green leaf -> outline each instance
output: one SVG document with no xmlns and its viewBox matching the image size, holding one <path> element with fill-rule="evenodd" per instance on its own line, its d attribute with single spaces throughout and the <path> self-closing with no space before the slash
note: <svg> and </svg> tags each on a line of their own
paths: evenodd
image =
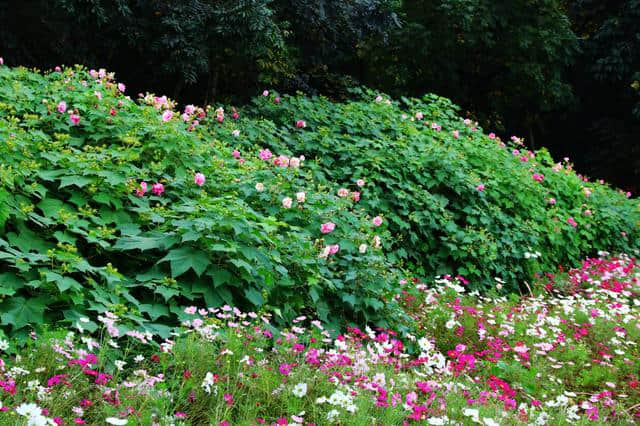
<svg viewBox="0 0 640 426">
<path fill-rule="evenodd" d="M 259 291 L 254 288 L 248 288 L 250 289 L 246 289 L 244 293 L 247 298 L 254 306 L 259 307 L 263 305 L 264 301 L 262 295 Z"/>
<path fill-rule="evenodd" d="M 139 308 L 140 311 L 148 314 L 150 318 L 154 321 L 158 318 L 164 316 L 169 316 L 169 310 L 167 306 L 160 304 L 141 304 Z"/>
<path fill-rule="evenodd" d="M 141 236 L 123 237 L 117 240 L 113 248 L 117 250 L 133 250 L 138 249 L 142 251 L 153 249 L 163 249 L 171 247 L 179 240 L 177 236 L 162 234 L 152 235 L 154 236 L 145 237 Z"/>
<path fill-rule="evenodd" d="M 46 296 L 41 296 L 36 298 L 26 299 L 22 297 L 14 297 L 6 301 L 0 305 L 0 317 L 3 324 L 10 325 L 16 330 L 28 325 L 42 324 L 44 311 L 47 305 L 51 302 L 50 297 Z"/>
<path fill-rule="evenodd" d="M 70 186 L 76 186 L 81 188 L 94 181 L 92 178 L 79 176 L 65 176 L 60 179 L 60 184 L 59 188 L 62 188 Z"/>
<path fill-rule="evenodd" d="M 199 277 L 203 273 L 211 262 L 209 256 L 203 252 L 190 247 L 184 247 L 172 250 L 157 263 L 170 262 L 172 277 L 174 278 L 180 276 L 192 268 Z"/>
<path fill-rule="evenodd" d="M 48 198 L 41 201 L 37 206 L 43 213 L 47 217 L 51 217 L 55 218 L 59 216 L 59 211 L 65 207 L 65 203 L 57 199 Z"/>
<path fill-rule="evenodd" d="M 2 273 L 0 276 L 0 295 L 13 296 L 17 291 L 25 286 L 25 280 L 19 277 L 12 273 Z"/>
<path fill-rule="evenodd" d="M 75 290 L 82 290 L 82 285 L 74 279 L 70 277 L 61 275 L 50 271 L 46 271 L 45 276 L 47 282 L 55 282 L 60 292 L 63 292 L 71 288 Z"/>
<path fill-rule="evenodd" d="M 158 294 L 162 295 L 166 302 L 174 296 L 181 294 L 179 293 L 181 292 L 176 289 L 168 287 L 160 286 L 155 288 L 154 292 Z"/>
<path fill-rule="evenodd" d="M 206 273 L 213 278 L 215 288 L 216 287 L 231 282 L 233 278 L 232 274 L 227 270 L 222 268 L 218 269 L 211 269 Z"/>
<path fill-rule="evenodd" d="M 351 294 L 343 294 L 342 296 L 342 300 L 345 302 L 349 303 L 351 306 L 355 306 L 356 302 L 356 298 L 355 295 Z"/>
<path fill-rule="evenodd" d="M 8 205 L 10 194 L 5 190 L 0 187 L 0 229 L 2 229 L 10 214 L 9 203 Z"/>
</svg>

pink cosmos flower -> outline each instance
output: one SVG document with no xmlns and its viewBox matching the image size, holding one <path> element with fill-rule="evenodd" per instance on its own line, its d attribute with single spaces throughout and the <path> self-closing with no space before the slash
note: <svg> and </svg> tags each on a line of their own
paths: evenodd
<svg viewBox="0 0 640 426">
<path fill-rule="evenodd" d="M 425 117 L 424 116 L 422 112 L 417 112 L 415 115 L 416 119 L 421 120 Z"/>
<path fill-rule="evenodd" d="M 334 244 L 334 245 L 327 246 L 329 247 L 329 254 L 334 254 L 338 252 L 339 250 L 339 246 L 338 244 Z"/>
<path fill-rule="evenodd" d="M 359 201 L 361 197 L 361 193 L 358 191 L 353 191 L 351 194 L 352 198 L 354 202 L 358 202 Z"/>
<path fill-rule="evenodd" d="M 555 198 L 550 198 L 548 201 L 550 205 L 555 205 L 556 203 L 557 202 Z"/>
<path fill-rule="evenodd" d="M 476 186 L 476 190 L 480 192 L 484 191 L 486 187 L 485 186 L 484 184 L 478 184 L 480 185 Z"/>
<path fill-rule="evenodd" d="M 372 224 L 377 227 L 381 225 L 383 220 L 381 216 L 377 216 L 372 220 Z"/>
<path fill-rule="evenodd" d="M 240 158 L 240 150 L 239 152 L 236 148 L 232 153 L 232 156 L 237 159 L 238 158 Z"/>
<path fill-rule="evenodd" d="M 532 177 L 533 177 L 533 179 L 539 182 L 542 182 L 544 179 L 544 174 L 534 173 Z"/>
<path fill-rule="evenodd" d="M 159 196 L 163 194 L 165 190 L 164 185 L 160 183 L 155 183 L 152 187 L 152 191 L 154 194 Z"/>
<path fill-rule="evenodd" d="M 117 88 L 118 86 L 118 90 L 122 93 L 124 93 L 126 89 L 126 88 L 125 84 L 121 83 L 118 83 Z"/>
<path fill-rule="evenodd" d="M 3 65 L 4 63 L 4 61 L 2 57 L 0 57 L 0 65 Z"/>
<path fill-rule="evenodd" d="M 292 207 L 292 200 L 290 197 L 286 197 L 282 200 L 282 204 L 284 208 L 288 209 Z"/>
<path fill-rule="evenodd" d="M 70 117 L 70 121 L 71 121 L 73 125 L 78 125 L 80 121 L 80 116 L 76 114 L 71 114 Z"/>
<path fill-rule="evenodd" d="M 377 97 L 376 95 L 375 102 L 379 102 L 378 103 L 382 101 L 383 100 L 382 96 L 378 95 Z"/>
<path fill-rule="evenodd" d="M 335 223 L 331 222 L 329 222 L 321 224 L 321 233 L 326 234 L 330 233 L 334 231 L 336 226 Z"/>
<path fill-rule="evenodd" d="M 187 416 L 188 415 L 184 412 L 176 412 L 175 415 L 176 418 L 181 419 L 185 419 Z"/>
<path fill-rule="evenodd" d="M 578 224 L 577 223 L 572 216 L 567 219 L 567 223 L 571 225 L 571 226 L 575 228 Z"/>
<path fill-rule="evenodd" d="M 266 160 L 270 159 L 273 155 L 269 149 L 262 149 L 259 154 L 259 158 L 266 161 Z"/>
<path fill-rule="evenodd" d="M 365 181 L 363 179 L 359 179 L 356 181 L 356 185 L 359 187 L 361 187 L 365 186 Z"/>
<path fill-rule="evenodd" d="M 65 113 L 67 109 L 67 105 L 65 101 L 60 101 L 58 104 L 57 109 L 60 114 Z"/>
<path fill-rule="evenodd" d="M 495 133 L 492 132 L 487 136 L 491 139 L 495 139 L 496 137 Z"/>
<path fill-rule="evenodd" d="M 281 103 L 281 99 L 280 97 L 276 97 L 274 100 L 274 103 L 279 104 Z"/>
<path fill-rule="evenodd" d="M 265 98 L 266 97 L 269 96 L 269 92 L 268 90 L 264 90 L 262 94 Z"/>
<path fill-rule="evenodd" d="M 162 115 L 162 120 L 163 122 L 167 122 L 171 120 L 173 116 L 173 112 L 170 110 L 165 110 L 165 111 Z"/>
<path fill-rule="evenodd" d="M 348 189 L 344 188 L 340 188 L 337 193 L 338 196 L 343 198 L 348 196 L 349 194 L 349 193 Z"/>
<path fill-rule="evenodd" d="M 196 173 L 194 177 L 194 183 L 199 186 L 203 186 L 205 182 L 205 175 L 201 173 Z"/>
<path fill-rule="evenodd" d="M 306 126 L 306 122 L 303 120 L 298 120 L 296 123 L 296 127 L 299 128 L 305 128 Z"/>
<path fill-rule="evenodd" d="M 455 130 L 452 132 L 455 139 L 459 139 L 459 131 L 457 130 Z"/>
</svg>

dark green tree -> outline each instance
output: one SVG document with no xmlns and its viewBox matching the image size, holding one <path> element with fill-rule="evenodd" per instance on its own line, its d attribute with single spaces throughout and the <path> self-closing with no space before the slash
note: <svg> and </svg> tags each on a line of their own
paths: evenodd
<svg viewBox="0 0 640 426">
<path fill-rule="evenodd" d="M 545 114 L 572 102 L 573 94 L 564 72 L 577 52 L 578 43 L 560 0 L 422 0 L 402 2 L 402 15 L 405 25 L 394 33 L 392 41 L 386 49 L 377 44 L 368 45 L 366 55 L 372 59 L 370 71 L 365 81 L 390 91 L 415 93 L 433 92 L 450 97 L 467 109 L 473 110 L 486 123 L 490 123 L 496 128 L 525 131 L 530 134 Z"/>
<path fill-rule="evenodd" d="M 569 0 L 568 5 L 574 31 L 579 35 L 582 53 L 572 75 L 572 82 L 579 96 L 574 137 L 579 140 L 591 140 L 586 146 L 575 145 L 572 149 L 584 148 L 584 163 L 598 176 L 614 180 L 636 192 L 640 178 L 640 95 L 640 0 L 618 0 L 606 2 L 591 0 Z"/>
</svg>

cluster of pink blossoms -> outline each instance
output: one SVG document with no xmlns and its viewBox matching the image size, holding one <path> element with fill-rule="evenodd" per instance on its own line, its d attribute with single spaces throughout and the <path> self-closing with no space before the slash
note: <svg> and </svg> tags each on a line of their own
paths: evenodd
<svg viewBox="0 0 640 426">
<path fill-rule="evenodd" d="M 156 183 L 152 185 L 152 193 L 158 196 L 162 195 L 165 191 L 165 186 L 161 183 Z M 148 186 L 147 182 L 143 181 L 139 184 L 139 188 L 136 188 L 136 195 L 140 197 L 144 196 L 148 190 Z"/>
</svg>

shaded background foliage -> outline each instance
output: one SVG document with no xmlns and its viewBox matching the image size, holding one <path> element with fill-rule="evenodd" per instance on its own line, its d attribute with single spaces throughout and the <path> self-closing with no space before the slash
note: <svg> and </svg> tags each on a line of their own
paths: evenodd
<svg viewBox="0 0 640 426">
<path fill-rule="evenodd" d="M 486 127 L 507 137 L 513 134 L 524 136 L 529 147 L 548 146 L 555 156 L 570 156 L 582 171 L 637 192 L 640 173 L 640 0 L 617 0 L 604 3 L 596 0 L 321 0 L 186 0 L 179 2 L 164 0 L 34 0 L 0 3 L 0 52 L 9 64 L 49 68 L 61 63 L 110 68 L 133 90 L 166 93 L 183 102 L 244 102 L 264 87 L 326 95 L 339 100 L 349 96 L 348 88 L 362 84 L 396 95 L 420 96 L 428 91 L 449 97 Z"/>
</svg>

